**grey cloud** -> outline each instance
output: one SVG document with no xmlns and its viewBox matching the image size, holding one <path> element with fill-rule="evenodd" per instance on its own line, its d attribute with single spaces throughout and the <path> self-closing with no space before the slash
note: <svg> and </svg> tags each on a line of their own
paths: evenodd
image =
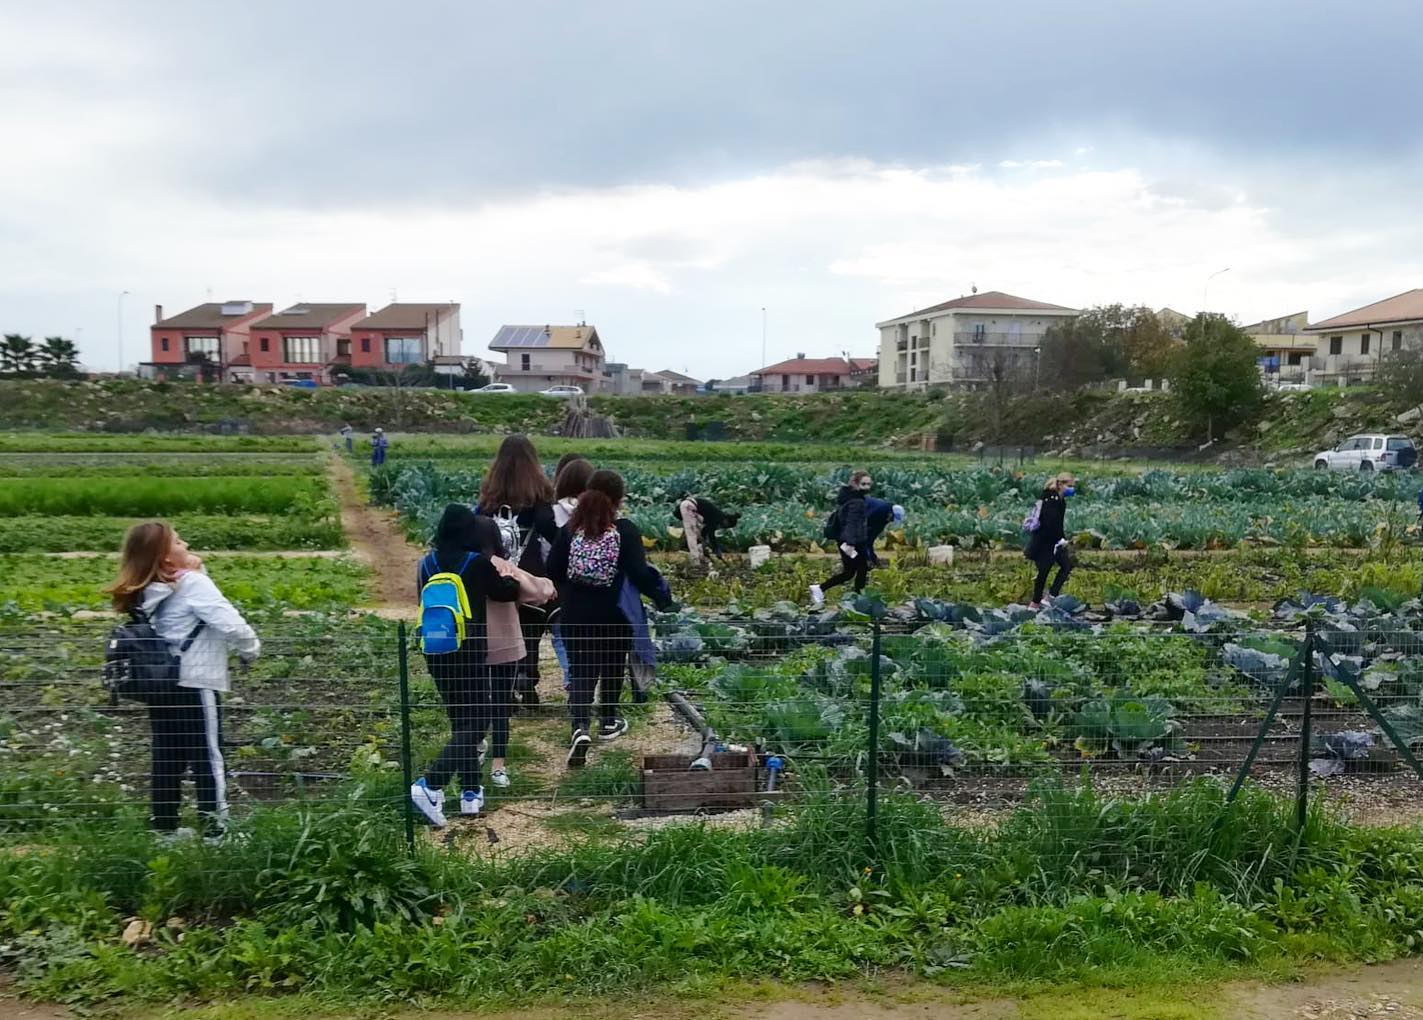
<svg viewBox="0 0 1423 1020">
<path fill-rule="evenodd" d="M 310 206 L 361 202 L 479 200 L 539 188 L 714 179 L 798 159 L 848 155 L 919 164 L 1059 156 L 1104 130 L 1198 139 L 1210 147 L 1277 158 L 1321 159 L 1323 153 L 1375 152 L 1415 144 L 1413 40 L 1423 26 L 1423 9 L 1409 0 L 1341 3 L 1119 0 L 872 4 L 851 0 L 669 4 L 662 0 L 613 0 L 597 4 L 534 0 L 517 4 L 434 3 L 397 8 L 377 0 L 307 3 L 249 0 L 239 11 L 216 5 L 154 5 L 138 20 L 132 4 L 94 7 L 93 31 L 140 34 L 160 55 L 120 86 L 172 116 L 174 151 L 191 161 L 186 171 L 197 190 Z M 222 158 L 191 158 L 219 142 Z"/>
</svg>

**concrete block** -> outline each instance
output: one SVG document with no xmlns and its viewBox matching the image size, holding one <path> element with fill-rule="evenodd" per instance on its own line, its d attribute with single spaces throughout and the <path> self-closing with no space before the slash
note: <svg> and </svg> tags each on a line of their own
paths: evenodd
<svg viewBox="0 0 1423 1020">
<path fill-rule="evenodd" d="M 954 555 L 955 547 L 951 545 L 939 545 L 931 547 L 927 550 L 929 562 L 933 565 L 952 566 L 954 562 Z"/>
<path fill-rule="evenodd" d="M 771 559 L 771 548 L 767 545 L 758 545 L 749 548 L 748 553 L 750 566 L 754 569 L 766 564 Z"/>
</svg>

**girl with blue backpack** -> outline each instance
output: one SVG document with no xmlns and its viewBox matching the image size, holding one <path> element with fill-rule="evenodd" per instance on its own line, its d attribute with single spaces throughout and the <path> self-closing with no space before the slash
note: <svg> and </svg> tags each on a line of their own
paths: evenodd
<svg viewBox="0 0 1423 1020">
<path fill-rule="evenodd" d="M 447 505 L 437 527 L 433 548 L 420 562 L 417 579 L 420 602 L 419 642 L 450 722 L 451 735 L 437 758 L 410 789 L 413 805 L 435 827 L 445 826 L 444 788 L 455 776 L 461 780 L 460 815 L 479 816 L 484 804 L 479 746 L 488 732 L 492 784 L 503 787 L 510 785 L 506 765 L 511 692 L 518 661 L 494 666 L 487 661 L 487 601 L 516 603 L 520 592 L 518 579 L 500 573 L 493 560 L 504 553 L 496 523 L 463 504 Z"/>
<path fill-rule="evenodd" d="M 634 627 L 622 605 L 624 580 L 664 611 L 674 606 L 664 578 L 647 562 L 641 532 L 634 523 L 618 515 L 626 494 L 623 479 L 617 472 L 601 470 L 594 473 L 548 557 L 548 575 L 558 587 L 562 609 L 559 628 L 569 656 L 571 685 L 569 695 L 572 732 L 567 762 L 570 769 L 584 766 L 592 740 L 591 726 L 594 692 L 600 691 L 598 740 L 613 741 L 627 732 L 627 722 L 618 715 L 618 706 L 634 643 Z"/>
</svg>

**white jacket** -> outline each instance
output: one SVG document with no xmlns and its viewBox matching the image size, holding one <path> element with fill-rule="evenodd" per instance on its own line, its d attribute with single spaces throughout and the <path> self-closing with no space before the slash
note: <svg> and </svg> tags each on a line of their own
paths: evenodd
<svg viewBox="0 0 1423 1020">
<path fill-rule="evenodd" d="M 552 509 L 556 525 L 561 528 L 566 526 L 578 502 L 577 497 L 566 497 L 554 503 Z"/>
<path fill-rule="evenodd" d="M 260 655 L 261 644 L 255 632 L 206 574 L 200 571 L 189 571 L 173 583 L 153 582 L 144 589 L 141 607 L 148 616 L 159 636 L 170 643 L 175 654 L 199 622 L 206 624 L 181 660 L 179 687 L 227 692 L 230 688 L 228 665 L 229 649 L 247 660 Z"/>
</svg>

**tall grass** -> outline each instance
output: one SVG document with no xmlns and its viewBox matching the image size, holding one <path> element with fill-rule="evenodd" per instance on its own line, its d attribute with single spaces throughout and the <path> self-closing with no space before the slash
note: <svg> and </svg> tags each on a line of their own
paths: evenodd
<svg viewBox="0 0 1423 1020">
<path fill-rule="evenodd" d="M 835 979 L 892 967 L 929 975 L 964 966 L 981 979 L 1183 974 L 1300 956 L 1378 958 L 1423 946 L 1423 840 L 1417 832 L 1357 830 L 1316 811 L 1300 835 L 1285 802 L 1252 788 L 1227 812 L 1219 786 L 1205 781 L 1128 803 L 1081 788 L 1041 787 L 1022 810 L 994 831 L 953 826 L 937 806 L 903 794 L 884 797 L 877 848 L 865 842 L 863 797 L 814 780 L 803 804 L 772 829 L 737 831 L 690 825 L 657 830 L 641 840 L 591 841 L 507 859 L 473 860 L 425 844 L 406 854 L 399 829 L 398 789 L 387 789 L 390 811 L 274 809 L 246 820 L 243 841 L 156 848 L 133 815 L 101 829 L 80 827 L 51 845 L 0 855 L 0 945 L 23 990 L 82 1003 L 122 995 L 137 999 L 227 996 L 242 990 L 302 989 L 332 1001 L 479 997 L 484 1003 L 750 976 Z M 114 935 L 132 914 L 156 924 L 156 943 L 141 955 L 114 946 Z"/>
</svg>

